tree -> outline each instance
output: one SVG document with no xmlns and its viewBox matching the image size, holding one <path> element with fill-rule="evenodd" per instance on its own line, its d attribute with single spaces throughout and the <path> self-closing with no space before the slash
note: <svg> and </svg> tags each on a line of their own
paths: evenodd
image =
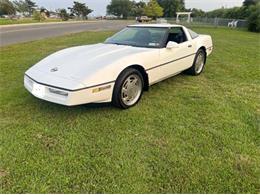
<svg viewBox="0 0 260 195">
<path fill-rule="evenodd" d="M 33 14 L 33 20 L 42 21 L 44 21 L 46 19 L 44 15 L 40 12 L 38 11 L 34 11 Z"/>
<path fill-rule="evenodd" d="M 61 21 L 65 21 L 69 20 L 69 14 L 68 14 L 66 9 L 60 9 L 59 11 L 58 9 L 58 13 L 59 17 L 63 20 Z"/>
<path fill-rule="evenodd" d="M 176 12 L 183 11 L 185 11 L 185 5 L 184 0 L 158 0 L 159 5 L 164 9 L 164 15 L 162 16 L 167 17 L 174 17 L 176 16 Z"/>
<path fill-rule="evenodd" d="M 28 15 L 28 11 L 26 2 L 22 0 L 17 1 L 19 0 L 13 2 L 15 6 L 15 8 L 18 12 L 23 13 L 21 14 L 25 16 Z"/>
<path fill-rule="evenodd" d="M 30 0 L 18 0 L 14 1 L 14 4 L 17 11 L 21 13 L 25 16 L 31 16 L 37 7 L 36 3 Z"/>
<path fill-rule="evenodd" d="M 147 16 L 152 17 L 155 19 L 158 17 L 164 16 L 163 15 L 163 9 L 158 3 L 156 0 L 150 0 L 150 2 L 147 2 L 149 3 L 145 6 L 144 11 Z"/>
<path fill-rule="evenodd" d="M 250 7 L 253 6 L 254 6 L 259 3 L 260 3 L 260 0 L 244 0 L 243 5 L 242 7 L 224 8 L 223 6 L 221 9 L 217 9 L 209 12 L 207 12 L 207 16 L 213 18 L 217 17 L 222 18 L 239 19 L 247 19 L 251 13 L 250 11 Z"/>
<path fill-rule="evenodd" d="M 244 16 L 244 12 L 245 13 L 243 9 L 243 7 L 236 7 L 227 9 L 226 10 L 224 13 L 224 17 L 223 15 L 224 18 L 239 19 L 244 19 L 248 16 Z"/>
<path fill-rule="evenodd" d="M 70 10 L 72 15 L 76 15 L 78 18 L 87 19 L 87 16 L 91 13 L 92 13 L 93 10 L 89 9 L 88 6 L 87 7 L 85 3 L 82 3 L 74 1 L 74 4 L 72 8 L 69 7 L 68 9 Z"/>
<path fill-rule="evenodd" d="M 146 5 L 143 1 L 137 2 L 133 1 L 132 3 L 131 16 L 140 16 L 144 15 L 144 9 Z"/>
<path fill-rule="evenodd" d="M 207 12 L 207 17 L 212 18 L 217 18 L 215 17 L 219 18 L 223 18 L 226 11 L 226 10 L 224 7 L 222 8 Z"/>
<path fill-rule="evenodd" d="M 260 0 L 246 0 L 243 2 L 243 6 L 248 7 L 252 5 L 257 5 L 258 2 L 259 4 Z"/>
<path fill-rule="evenodd" d="M 132 7 L 132 2 L 129 0 L 112 0 L 110 4 L 107 7 L 107 13 L 110 14 L 120 17 L 123 16 L 124 19 L 128 19 L 126 18 L 130 15 Z"/>
<path fill-rule="evenodd" d="M 194 8 L 187 11 L 193 12 L 192 13 L 192 15 L 190 16 L 195 17 L 205 17 L 206 14 L 203 10 Z"/>
<path fill-rule="evenodd" d="M 243 6 L 241 8 L 241 14 L 240 12 L 241 18 L 245 19 L 249 19 L 248 18 L 251 14 L 251 7 L 255 6 L 260 3 L 260 0 L 246 0 L 243 2 Z"/>
<path fill-rule="evenodd" d="M 30 0 L 25 0 L 26 7 L 27 11 L 29 14 L 30 17 L 34 12 L 37 7 L 36 3 Z"/>
<path fill-rule="evenodd" d="M 0 0 L 0 15 L 7 15 L 11 16 L 9 15 L 14 15 L 16 14 L 16 10 L 12 2 L 8 0 Z"/>
<path fill-rule="evenodd" d="M 249 9 L 251 14 L 250 15 L 248 18 L 248 30 L 254 32 L 260 32 L 260 3 L 257 4 L 257 5 L 249 7 L 251 8 Z"/>
</svg>

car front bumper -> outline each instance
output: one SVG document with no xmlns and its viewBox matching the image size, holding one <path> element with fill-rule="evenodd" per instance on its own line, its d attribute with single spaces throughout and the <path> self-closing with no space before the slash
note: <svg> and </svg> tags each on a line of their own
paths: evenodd
<svg viewBox="0 0 260 195">
<path fill-rule="evenodd" d="M 108 83 L 101 85 L 96 86 L 78 90 L 68 90 L 55 87 L 40 83 L 26 75 L 24 77 L 24 85 L 25 87 L 31 94 L 40 99 L 59 104 L 67 106 L 72 106 L 90 103 L 94 103 L 111 102 L 114 85 L 114 83 Z"/>
</svg>

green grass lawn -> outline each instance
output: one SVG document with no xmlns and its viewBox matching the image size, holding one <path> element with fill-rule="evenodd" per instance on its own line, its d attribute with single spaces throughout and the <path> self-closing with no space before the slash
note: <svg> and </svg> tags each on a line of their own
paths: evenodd
<svg viewBox="0 0 260 195">
<path fill-rule="evenodd" d="M 5 47 L 0 48 L 0 164 L 0 193 L 207 193 L 260 193 L 260 142 L 259 121 L 260 111 L 259 102 L 260 82 L 259 57 L 260 35 L 243 31 L 212 28 L 193 28 L 198 32 L 212 35 L 215 47 L 214 53 L 209 59 L 204 73 L 198 77 L 187 76 L 182 74 L 152 86 L 149 92 L 144 93 L 143 98 L 137 106 L 128 110 L 119 110 L 107 104 L 97 105 L 86 105 L 69 108 L 39 100 L 28 93 L 23 86 L 23 76 L 25 71 L 39 60 L 55 51 L 71 46 L 95 43 L 105 40 L 113 32 L 88 32 Z"/>
<path fill-rule="evenodd" d="M 22 24 L 37 23 L 43 23 L 56 22 L 60 22 L 63 20 L 59 19 L 48 19 L 44 21 L 40 21 L 34 20 L 31 18 L 14 19 L 12 19 L 14 20 L 10 19 L 0 18 L 0 25 L 4 25 L 17 24 Z"/>
</svg>

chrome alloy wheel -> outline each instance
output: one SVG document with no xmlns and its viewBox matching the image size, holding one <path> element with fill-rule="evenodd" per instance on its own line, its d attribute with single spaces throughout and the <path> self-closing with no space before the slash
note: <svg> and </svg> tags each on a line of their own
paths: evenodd
<svg viewBox="0 0 260 195">
<path fill-rule="evenodd" d="M 201 71 L 202 71 L 205 64 L 205 56 L 203 52 L 200 52 L 197 57 L 195 65 L 195 70 L 197 74 L 201 73 Z"/>
<path fill-rule="evenodd" d="M 139 99 L 142 93 L 142 81 L 140 77 L 136 74 L 131 74 L 133 75 L 128 76 L 124 82 L 122 86 L 121 92 L 121 96 L 122 100 L 125 105 L 130 106 L 134 105 Z"/>
</svg>

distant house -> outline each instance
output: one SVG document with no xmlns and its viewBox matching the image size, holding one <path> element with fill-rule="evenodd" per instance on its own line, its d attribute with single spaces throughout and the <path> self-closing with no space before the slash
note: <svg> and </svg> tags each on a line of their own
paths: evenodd
<svg viewBox="0 0 260 195">
<path fill-rule="evenodd" d="M 20 17 L 21 16 L 17 14 L 15 15 L 2 15 L 1 18 L 12 19 L 19 19 Z"/>
<path fill-rule="evenodd" d="M 18 12 L 17 11 L 16 16 L 19 18 L 25 18 L 25 17 L 22 13 Z"/>
<path fill-rule="evenodd" d="M 49 18 L 55 19 L 59 19 L 60 17 L 58 13 L 53 11 L 50 11 L 49 14 Z"/>
</svg>

